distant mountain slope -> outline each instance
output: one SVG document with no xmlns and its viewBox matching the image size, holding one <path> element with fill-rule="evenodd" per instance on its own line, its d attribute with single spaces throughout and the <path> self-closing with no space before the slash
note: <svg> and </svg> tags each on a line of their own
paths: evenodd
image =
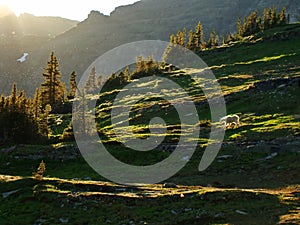
<svg viewBox="0 0 300 225">
<path fill-rule="evenodd" d="M 48 39 L 43 39 L 35 37 L 29 37 L 25 40 L 15 36 L 13 40 L 0 40 L 0 47 L 7 50 L 0 53 L 0 76 L 6 77 L 5 81 L 9 84 L 13 81 L 17 81 L 22 87 L 33 90 L 33 86 L 37 86 L 41 80 L 41 74 L 51 51 L 55 51 L 60 61 L 60 67 L 66 81 L 68 80 L 68 76 L 74 69 L 80 77 L 85 70 L 98 56 L 111 49 L 125 43 L 139 40 L 152 39 L 169 40 L 169 35 L 184 27 L 188 30 L 195 27 L 196 23 L 200 20 L 204 27 L 206 35 L 214 28 L 219 34 L 225 34 L 236 30 L 236 23 L 238 16 L 245 16 L 255 9 L 261 10 L 266 7 L 270 7 L 275 5 L 279 10 L 285 5 L 295 19 L 298 14 L 299 0 L 255 0 L 251 1 L 237 0 L 189 0 L 185 1 L 179 0 L 143 0 L 132 5 L 119 7 L 109 16 L 105 16 L 97 11 L 92 11 L 86 20 L 66 32 L 54 38 Z M 35 21 L 35 26 L 27 26 L 27 34 L 37 32 L 44 33 L 53 28 L 53 24 L 58 24 L 47 18 L 40 19 Z M 29 52 L 28 60 L 22 64 L 15 64 L 14 60 L 24 52 Z M 23 15 L 23 24 L 30 24 L 30 15 Z M 7 85 L 0 84 L 0 92 L 7 91 Z M 6 45 L 13 46 L 14 51 L 10 51 L 10 48 Z M 24 77 L 31 81 L 25 81 Z M 46 22 L 42 25 L 42 21 Z"/>
<path fill-rule="evenodd" d="M 280 0 L 256 0 L 252 1 L 236 0 L 190 0 L 186 1 L 176 0 L 143 0 L 132 5 L 119 7 L 109 17 L 101 14 L 95 11 L 91 12 L 88 18 L 73 29 L 61 35 L 49 43 L 48 49 L 54 48 L 64 64 L 62 69 L 68 72 L 75 69 L 79 74 L 83 72 L 90 63 L 106 51 L 125 43 L 139 40 L 150 39 L 169 40 L 169 35 L 186 26 L 187 30 L 194 28 L 199 20 L 203 23 L 206 35 L 213 29 L 222 34 L 227 34 L 236 30 L 236 23 L 239 16 L 243 17 L 247 15 L 252 11 L 256 9 L 262 10 L 267 7 L 272 7 L 274 4 L 279 10 L 286 5 L 289 11 L 298 7 L 298 0 L 292 0 L 288 1 Z M 68 45 L 67 50 L 63 47 Z"/>
<path fill-rule="evenodd" d="M 58 17 L 39 17 L 26 13 L 22 14 L 18 17 L 6 6 L 0 6 L 0 35 L 5 36 L 9 36 L 13 34 L 21 36 L 26 35 L 30 35 L 46 37 L 54 37 L 61 34 L 75 26 L 79 22 L 77 21 L 71 20 Z"/>
<path fill-rule="evenodd" d="M 37 17 L 30 14 L 24 13 L 26 14 L 21 14 L 18 19 L 24 35 L 30 35 L 45 36 L 54 37 L 61 34 L 75 26 L 79 22 L 77 21 L 71 20 L 58 17 Z"/>
</svg>

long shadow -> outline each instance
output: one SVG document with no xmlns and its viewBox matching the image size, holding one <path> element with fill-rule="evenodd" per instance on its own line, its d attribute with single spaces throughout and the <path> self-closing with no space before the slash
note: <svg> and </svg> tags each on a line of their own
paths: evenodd
<svg viewBox="0 0 300 225">
<path fill-rule="evenodd" d="M 219 223 L 238 224 L 276 224 L 280 222 L 281 216 L 287 216 L 296 208 L 293 202 L 288 204 L 282 203 L 277 195 L 261 191 L 232 189 L 225 189 L 205 188 L 180 195 L 182 190 L 195 190 L 195 187 L 184 187 L 172 188 L 164 190 L 160 189 L 156 186 L 140 187 L 141 188 L 124 187 L 124 191 L 137 192 L 145 191 L 152 192 L 158 192 L 157 196 L 153 197 L 145 197 L 135 198 L 128 196 L 120 196 L 121 190 L 119 185 L 100 183 L 99 185 L 79 182 L 73 182 L 57 180 L 49 180 L 37 181 L 28 178 L 16 181 L 0 183 L 0 192 L 15 190 L 19 191 L 5 198 L 0 201 L 0 224 L 6 225 L 19 223 L 26 224 L 34 224 L 36 220 L 42 218 L 45 222 L 53 224 L 59 224 L 59 218 L 67 219 L 72 224 L 106 224 L 105 221 L 111 221 L 112 224 L 124 224 L 124 221 L 139 224 L 142 220 L 148 224 L 166 225 L 201 224 L 215 224 Z M 106 191 L 107 195 L 98 195 L 89 192 L 92 191 Z M 63 187 L 64 191 L 56 192 L 49 190 L 50 187 L 55 188 Z M 166 195 L 159 195 L 159 191 L 165 191 Z M 290 194 L 296 194 L 292 190 Z"/>
</svg>

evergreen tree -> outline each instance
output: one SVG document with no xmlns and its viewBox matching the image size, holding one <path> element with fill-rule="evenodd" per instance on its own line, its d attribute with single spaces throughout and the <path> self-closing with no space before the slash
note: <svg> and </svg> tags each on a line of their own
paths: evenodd
<svg viewBox="0 0 300 225">
<path fill-rule="evenodd" d="M 88 78 L 85 85 L 85 89 L 86 93 L 91 93 L 95 91 L 96 85 L 96 68 L 94 67 L 93 66 L 91 70 Z"/>
<path fill-rule="evenodd" d="M 286 7 L 284 7 L 281 11 L 279 15 L 278 16 L 278 24 L 280 25 L 284 25 L 289 23 L 286 13 Z"/>
<path fill-rule="evenodd" d="M 76 75 L 75 71 L 74 71 L 70 74 L 70 78 L 69 83 L 70 87 L 69 92 L 67 97 L 69 98 L 67 99 L 74 99 L 76 92 L 77 88 Z"/>
<path fill-rule="evenodd" d="M 210 35 L 210 37 L 207 43 L 206 47 L 209 48 L 213 48 L 217 46 L 218 46 L 219 38 L 215 31 L 216 30 L 213 30 Z"/>
<path fill-rule="evenodd" d="M 175 44 L 177 43 L 176 38 L 174 34 L 171 34 L 170 37 L 170 43 Z"/>
<path fill-rule="evenodd" d="M 98 75 L 97 79 L 96 80 L 96 85 L 98 88 L 102 87 L 102 86 L 104 83 L 103 76 L 102 75 Z"/>
<path fill-rule="evenodd" d="M 186 39 L 186 28 L 182 28 L 184 29 L 182 31 L 178 31 L 176 37 L 176 44 L 180 45 L 181 46 L 185 47 L 186 43 L 185 45 Z"/>
<path fill-rule="evenodd" d="M 202 25 L 200 21 L 199 21 L 195 29 L 194 35 L 195 43 L 196 50 L 201 50 L 205 48 L 204 34 Z"/>
<path fill-rule="evenodd" d="M 41 105 L 42 105 L 41 101 L 41 97 L 39 89 L 37 88 L 32 102 L 32 106 L 33 106 L 32 110 L 34 118 L 38 119 L 40 114 L 41 114 L 42 110 L 41 112 Z"/>
<path fill-rule="evenodd" d="M 128 66 L 127 66 L 124 71 L 124 80 L 125 82 L 129 82 L 131 79 L 131 74 Z"/>
<path fill-rule="evenodd" d="M 65 85 L 60 81 L 61 75 L 61 74 L 58 68 L 59 64 L 57 59 L 53 52 L 52 52 L 50 56 L 50 59 L 47 64 L 47 66 L 44 70 L 46 71 L 43 74 L 45 81 L 41 85 L 41 89 L 42 103 L 43 105 L 50 104 L 51 106 L 55 106 L 61 104 L 64 100 L 65 89 Z"/>
<path fill-rule="evenodd" d="M 244 27 L 241 21 L 241 20 L 240 16 L 238 19 L 237 26 L 237 32 L 238 36 L 242 37 L 244 34 Z"/>
<path fill-rule="evenodd" d="M 74 124 L 77 129 L 75 130 L 78 132 L 83 135 L 89 135 L 92 133 L 91 128 L 93 125 L 95 121 L 92 119 L 93 117 L 91 113 L 89 112 L 88 101 L 86 94 L 84 89 L 80 90 L 78 88 L 78 101 L 76 107 L 75 105 L 76 110 L 75 111 L 72 115 L 73 115 L 72 120 L 72 124 Z"/>
<path fill-rule="evenodd" d="M 271 25 L 270 23 L 271 27 L 275 27 L 277 24 L 277 11 L 275 5 L 271 10 Z"/>
<path fill-rule="evenodd" d="M 187 48 L 190 50 L 195 51 L 196 47 L 195 35 L 193 30 L 190 30 L 188 35 L 188 39 Z"/>
<path fill-rule="evenodd" d="M 272 10 L 273 9 L 268 8 L 264 9 L 263 18 L 263 24 L 262 28 L 265 30 L 269 29 L 270 27 L 271 29 L 271 18 Z"/>
<path fill-rule="evenodd" d="M 39 131 L 39 127 L 42 125 L 39 120 L 41 115 L 40 112 L 35 114 L 35 107 L 33 99 L 27 99 L 24 91 L 18 91 L 16 84 L 13 84 L 11 94 L 9 97 L 1 96 L 0 101 L 0 139 L 4 139 L 4 141 L 12 141 L 18 143 L 24 143 L 35 142 L 44 136 Z"/>
</svg>

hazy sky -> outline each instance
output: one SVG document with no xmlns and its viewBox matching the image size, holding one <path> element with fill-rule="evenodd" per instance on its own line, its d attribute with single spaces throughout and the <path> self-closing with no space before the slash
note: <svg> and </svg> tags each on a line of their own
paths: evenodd
<svg viewBox="0 0 300 225">
<path fill-rule="evenodd" d="M 87 18 L 87 16 L 91 10 L 97 10 L 107 15 L 109 15 L 111 11 L 113 11 L 116 6 L 131 4 L 139 0 L 72 0 L 74 1 L 66 0 L 0 0 L 0 5 L 6 5 L 13 11 L 18 15 L 25 12 L 38 16 L 58 16 L 66 18 L 73 19 L 81 21 Z"/>
</svg>

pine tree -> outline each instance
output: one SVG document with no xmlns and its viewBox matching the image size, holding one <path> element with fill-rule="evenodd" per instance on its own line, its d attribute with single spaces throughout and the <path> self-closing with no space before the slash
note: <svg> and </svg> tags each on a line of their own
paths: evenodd
<svg viewBox="0 0 300 225">
<path fill-rule="evenodd" d="M 94 67 L 93 66 L 91 70 L 88 78 L 85 85 L 85 89 L 86 93 L 91 93 L 95 91 L 96 85 L 96 68 Z"/>
<path fill-rule="evenodd" d="M 244 35 L 244 27 L 241 21 L 241 20 L 240 16 L 238 19 L 237 26 L 237 32 L 238 36 L 243 37 Z"/>
<path fill-rule="evenodd" d="M 182 28 L 184 29 L 182 31 L 178 31 L 176 37 L 176 44 L 180 45 L 181 46 L 185 47 L 186 43 L 185 45 L 186 39 L 186 28 Z"/>
<path fill-rule="evenodd" d="M 194 51 L 196 48 L 196 44 L 194 31 L 192 30 L 190 30 L 188 35 L 188 39 L 187 48 L 190 50 Z"/>
<path fill-rule="evenodd" d="M 2 96 L 0 100 L 0 136 L 6 141 L 12 141 L 18 143 L 29 143 L 33 141 L 35 142 L 43 137 L 43 133 L 40 132 L 39 128 L 41 124 L 40 121 L 41 113 L 36 111 L 36 107 L 33 99 L 28 99 L 24 91 L 18 91 L 16 84 L 13 84 L 11 95 L 8 97 Z"/>
<path fill-rule="evenodd" d="M 263 23 L 263 29 L 266 30 L 270 28 L 271 28 L 272 21 L 271 16 L 272 18 L 272 9 L 268 8 L 266 8 L 265 10 L 264 8 Z"/>
<path fill-rule="evenodd" d="M 175 44 L 177 43 L 176 38 L 174 34 L 171 34 L 170 37 L 170 43 Z"/>
<path fill-rule="evenodd" d="M 284 25 L 288 23 L 288 20 L 286 14 L 286 7 L 284 7 L 281 11 L 279 15 L 278 16 L 278 24 L 280 25 Z"/>
<path fill-rule="evenodd" d="M 39 89 L 37 87 L 32 103 L 32 110 L 34 117 L 34 118 L 38 120 L 39 116 L 41 113 L 41 97 Z"/>
<path fill-rule="evenodd" d="M 46 170 L 46 165 L 43 160 L 42 160 L 40 164 L 39 165 L 39 166 L 36 171 L 37 172 L 33 172 L 33 177 L 38 180 L 43 180 L 43 177 Z"/>
<path fill-rule="evenodd" d="M 217 46 L 218 46 L 219 38 L 215 31 L 216 30 L 213 30 L 210 35 L 210 37 L 207 43 L 206 47 L 209 48 L 213 48 Z"/>
<path fill-rule="evenodd" d="M 124 71 L 124 74 L 125 82 L 129 82 L 131 79 L 131 74 L 128 66 L 127 66 Z"/>
<path fill-rule="evenodd" d="M 69 83 L 70 87 L 69 91 L 68 96 L 67 96 L 69 100 L 74 99 L 76 92 L 77 89 L 76 74 L 74 70 L 70 75 Z"/>
<path fill-rule="evenodd" d="M 94 122 L 92 114 L 89 112 L 88 101 L 86 97 L 86 94 L 84 89 L 80 90 L 78 88 L 78 101 L 76 106 L 75 107 L 76 109 L 73 114 L 72 120 L 72 124 L 77 128 L 76 131 L 82 135 L 89 135 L 92 133 L 91 128 L 92 127 L 93 127 Z"/>
<path fill-rule="evenodd" d="M 47 66 L 44 70 L 46 71 L 43 74 L 45 81 L 41 85 L 42 104 L 44 105 L 49 104 L 53 106 L 59 105 L 60 104 L 64 101 L 65 87 L 65 86 L 60 80 L 62 76 L 58 68 L 59 64 L 57 59 L 53 52 L 52 52 L 50 56 L 50 59 L 47 64 Z"/>
<path fill-rule="evenodd" d="M 202 25 L 200 21 L 199 21 L 195 29 L 194 35 L 195 41 L 196 50 L 203 50 L 201 49 L 205 48 L 204 34 Z"/>
<path fill-rule="evenodd" d="M 102 75 L 98 75 L 97 79 L 96 80 L 96 84 L 97 88 L 101 88 L 104 83 L 103 76 Z"/>
<path fill-rule="evenodd" d="M 245 36 L 257 33 L 260 29 L 260 20 L 258 15 L 258 11 L 255 11 L 250 14 L 250 15 L 246 20 L 245 24 L 244 25 L 244 32 L 243 36 Z"/>
<path fill-rule="evenodd" d="M 12 87 L 10 100 L 9 102 L 10 106 L 10 110 L 12 111 L 16 110 L 17 94 L 17 90 L 16 83 L 14 83 Z"/>
<path fill-rule="evenodd" d="M 272 28 L 276 26 L 277 24 L 277 11 L 275 5 L 272 9 L 271 7 L 270 16 L 270 28 Z"/>
</svg>

